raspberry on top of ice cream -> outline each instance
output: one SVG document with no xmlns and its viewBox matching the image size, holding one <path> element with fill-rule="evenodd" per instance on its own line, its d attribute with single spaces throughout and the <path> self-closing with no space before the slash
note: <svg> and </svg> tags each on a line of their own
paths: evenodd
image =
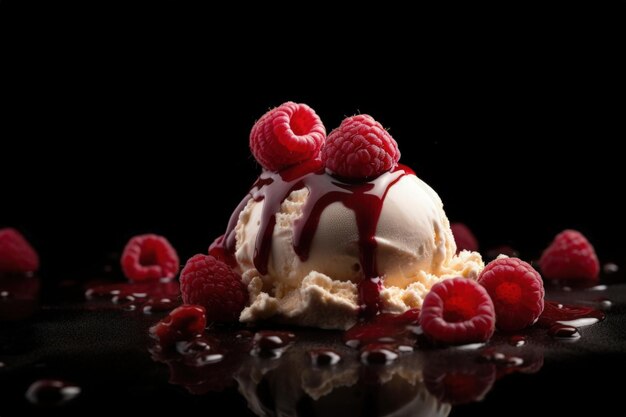
<svg viewBox="0 0 626 417">
<path fill-rule="evenodd" d="M 250 148 L 257 161 L 267 170 L 279 170 L 310 159 L 315 159 L 318 155 L 326 137 L 326 129 L 317 114 L 308 105 L 289 102 L 269 111 L 256 122 L 250 134 Z"/>
<path fill-rule="evenodd" d="M 383 127 L 369 115 L 356 115 L 343 120 L 340 126 L 328 136 L 326 145 L 322 150 L 321 156 L 327 169 L 332 173 L 340 177 L 364 180 L 374 178 L 396 167 L 400 156 L 397 143 Z"/>
<path fill-rule="evenodd" d="M 269 319 L 312 327 L 347 329 L 361 316 L 372 316 L 381 312 L 398 313 L 419 307 L 430 288 L 443 279 L 455 277 L 476 278 L 484 266 L 479 253 L 466 251 L 456 254 L 456 245 L 440 197 L 409 168 L 398 163 L 400 156 L 397 143 L 385 129 L 369 115 L 359 115 L 347 118 L 325 138 L 325 128 L 313 110 L 305 105 L 288 102 L 262 116 L 250 133 L 250 148 L 264 170 L 232 215 L 225 234 L 212 244 L 209 253 L 240 274 L 249 294 L 249 301 L 239 317 L 239 321 L 248 322 Z"/>
</svg>

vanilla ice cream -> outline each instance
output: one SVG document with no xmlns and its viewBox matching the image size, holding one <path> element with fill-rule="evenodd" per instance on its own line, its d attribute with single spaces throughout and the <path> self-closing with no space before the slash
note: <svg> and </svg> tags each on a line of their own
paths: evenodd
<svg viewBox="0 0 626 417">
<path fill-rule="evenodd" d="M 475 252 L 463 251 L 457 255 L 455 242 L 441 200 L 435 191 L 406 168 L 402 175 L 386 173 L 375 179 L 363 193 L 379 193 L 382 205 L 379 213 L 369 213 L 367 208 L 336 201 L 322 207 L 313 229 L 307 230 L 313 234 L 307 256 L 297 254 L 297 244 L 294 240 L 306 217 L 316 215 L 310 207 L 328 196 L 319 188 L 349 189 L 326 173 L 311 173 L 315 180 L 291 181 L 293 186 L 272 215 L 276 224 L 263 235 L 272 240 L 263 274 L 258 269 L 259 241 L 257 237 L 266 221 L 268 198 L 250 198 L 240 212 L 234 232 L 236 242 L 234 256 L 250 295 L 250 304 L 241 312 L 240 321 L 247 322 L 270 319 L 294 324 L 324 328 L 347 329 L 356 322 L 360 306 L 358 284 L 365 279 L 363 262 L 364 222 L 363 212 L 367 213 L 366 220 L 374 222 L 374 264 L 383 284 L 380 294 L 381 311 L 400 313 L 412 308 L 419 308 L 432 285 L 446 278 L 460 276 L 475 279 L 484 266 L 481 256 Z M 265 192 L 271 192 L 271 184 Z"/>
</svg>

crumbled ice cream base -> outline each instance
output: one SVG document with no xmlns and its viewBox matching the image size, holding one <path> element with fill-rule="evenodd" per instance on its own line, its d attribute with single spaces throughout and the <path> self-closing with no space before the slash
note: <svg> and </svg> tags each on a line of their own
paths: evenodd
<svg viewBox="0 0 626 417">
<path fill-rule="evenodd" d="M 254 268 L 245 272 L 242 278 L 249 289 L 250 305 L 243 310 L 239 319 L 243 322 L 254 322 L 271 318 L 282 322 L 329 329 L 348 329 L 356 323 L 358 316 L 358 291 L 356 283 L 335 280 L 323 274 L 313 271 L 306 276 L 298 288 L 288 288 L 280 284 L 275 285 L 273 291 L 265 289 L 262 278 Z M 438 276 L 421 272 L 415 277 L 415 281 L 404 288 L 390 286 L 383 289 L 380 294 L 384 312 L 401 313 L 413 308 L 420 308 L 424 298 L 433 285 L 445 279 L 460 276 L 474 280 L 485 266 L 479 253 L 463 251 L 453 258 L 444 275 Z"/>
</svg>

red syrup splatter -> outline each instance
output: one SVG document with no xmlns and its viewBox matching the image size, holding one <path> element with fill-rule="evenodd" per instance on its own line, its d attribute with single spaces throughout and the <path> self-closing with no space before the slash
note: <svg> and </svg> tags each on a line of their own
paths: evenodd
<svg viewBox="0 0 626 417">
<path fill-rule="evenodd" d="M 177 308 L 150 329 L 150 335 L 157 341 L 151 350 L 154 360 L 168 364 L 170 368 L 172 383 L 179 383 L 187 386 L 191 393 L 202 393 L 211 389 L 220 389 L 228 383 L 230 372 L 233 368 L 232 359 L 227 357 L 231 349 L 228 342 L 204 333 L 206 325 L 205 311 L 202 307 L 191 305 L 184 305 Z M 223 374 L 226 379 L 211 379 L 210 383 L 205 383 L 207 379 L 207 373 L 216 373 L 224 370 L 228 371 Z M 202 385 L 202 389 L 196 392 L 196 385 Z M 209 365 L 216 365 L 209 368 L 205 368 Z"/>
<path fill-rule="evenodd" d="M 350 347 L 359 347 L 371 343 L 394 343 L 400 345 L 404 344 L 412 346 L 415 342 L 416 336 L 416 329 L 418 325 L 420 309 L 411 309 L 402 314 L 398 314 L 384 313 L 377 316 L 370 321 L 361 321 L 344 333 L 344 340 Z"/>
<path fill-rule="evenodd" d="M 244 331 L 234 333 L 228 330 L 224 332 L 214 331 L 210 334 L 205 334 L 190 339 L 176 342 L 174 350 L 171 345 L 162 345 L 158 342 L 149 349 L 154 360 L 167 365 L 170 373 L 170 383 L 183 386 L 192 394 L 200 395 L 213 391 L 221 391 L 235 384 L 233 377 L 249 355 L 252 345 L 252 333 Z"/>
<path fill-rule="evenodd" d="M 144 314 L 151 314 L 155 312 L 168 311 L 174 308 L 180 304 L 180 293 L 178 281 L 169 279 L 162 281 L 140 282 L 133 282 L 106 284 L 97 284 L 89 286 L 85 293 L 86 300 L 108 300 L 114 305 L 122 309 L 129 311 L 133 311 L 140 307 Z"/>
<path fill-rule="evenodd" d="M 371 182 L 361 183 L 348 183 L 327 174 L 319 161 L 312 161 L 277 173 L 267 171 L 262 174 L 249 192 L 232 214 L 225 235 L 211 246 L 210 253 L 223 258 L 228 253 L 227 262 L 233 265 L 236 242 L 235 230 L 240 214 L 250 200 L 259 201 L 264 200 L 260 227 L 255 244 L 254 265 L 260 274 L 267 274 L 269 258 L 272 247 L 272 237 L 276 221 L 276 215 L 283 201 L 294 191 L 307 187 L 310 192 L 303 209 L 303 215 L 295 222 L 293 244 L 294 250 L 302 261 L 307 261 L 314 236 L 324 209 L 333 203 L 340 202 L 355 213 L 359 237 L 359 250 L 361 267 L 365 278 L 359 283 L 359 295 L 363 316 L 372 317 L 380 312 L 380 299 L 379 295 L 382 285 L 376 262 L 376 230 L 384 202 L 389 189 L 404 176 L 415 174 L 410 168 L 400 165 Z"/>
<path fill-rule="evenodd" d="M 189 341 L 203 334 L 205 328 L 207 323 L 204 308 L 193 305 L 184 305 L 174 310 L 168 315 L 150 329 L 150 335 L 159 341 L 160 345 L 165 348 L 173 345 L 179 342 Z"/>
<path fill-rule="evenodd" d="M 396 359 L 401 352 L 411 352 L 416 344 L 418 333 L 419 309 L 412 309 L 400 315 L 386 313 L 380 314 L 367 321 L 361 321 L 344 333 L 344 341 L 348 346 L 360 349 L 362 363 L 389 363 Z"/>
<path fill-rule="evenodd" d="M 535 326 L 549 329 L 556 325 L 563 325 L 576 327 L 585 326 L 597 323 L 605 319 L 605 315 L 602 311 L 587 307 L 560 304 L 556 302 L 546 301 L 544 309 Z"/>
</svg>

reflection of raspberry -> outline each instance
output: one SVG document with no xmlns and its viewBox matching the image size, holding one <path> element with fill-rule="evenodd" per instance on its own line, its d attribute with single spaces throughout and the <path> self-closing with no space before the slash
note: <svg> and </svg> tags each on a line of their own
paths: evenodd
<svg viewBox="0 0 626 417">
<path fill-rule="evenodd" d="M 185 303 L 202 305 L 206 310 L 207 320 L 212 321 L 236 321 L 245 305 L 248 298 L 246 288 L 242 282 L 240 276 L 227 265 L 211 256 L 199 254 L 190 258 L 181 273 L 180 282 L 182 296 Z"/>
<path fill-rule="evenodd" d="M 400 157 L 400 153 L 396 142 L 384 128 L 369 115 L 356 115 L 343 120 L 340 126 L 329 134 L 326 145 L 322 150 L 322 159 L 329 171 L 341 177 L 356 179 L 374 178 L 391 169 L 396 165 Z"/>
<path fill-rule="evenodd" d="M 286 102 L 280 106 L 267 112 L 254 125 L 250 134 L 250 149 L 257 160 L 265 169 L 276 171 L 303 161 L 317 158 L 326 136 L 325 127 L 313 109 L 306 105 L 290 102 Z"/>
<path fill-rule="evenodd" d="M 452 223 L 450 226 L 454 237 L 457 248 L 457 252 L 460 252 L 461 250 L 478 251 L 478 242 L 476 238 L 472 232 L 465 224 L 461 223 Z"/>
<path fill-rule="evenodd" d="M 494 385 L 496 378 L 496 369 L 493 364 L 479 363 L 469 360 L 467 356 L 459 356 L 446 357 L 426 361 L 423 374 L 426 387 L 431 394 L 441 401 L 454 405 L 470 403 L 482 400 Z"/>
<path fill-rule="evenodd" d="M 580 232 L 573 230 L 565 230 L 556 236 L 551 245 L 544 251 L 540 261 L 540 266 L 544 277 L 552 279 L 566 279 L 597 280 L 599 275 L 599 262 L 597 256 L 593 247 L 590 243 Z"/>
<path fill-rule="evenodd" d="M 171 245 L 168 240 L 161 236 L 153 234 L 134 236 L 127 244 L 122 255 L 121 262 L 122 269 L 126 277 L 132 280 L 138 281 L 145 280 L 154 280 L 162 278 L 173 278 L 177 273 L 179 269 L 179 259 L 175 250 Z"/>
<path fill-rule="evenodd" d="M 479 277 L 478 282 L 483 285 L 493 300 L 496 316 L 496 324 L 499 329 L 506 331 L 514 331 L 523 329 L 533 324 L 544 310 L 544 289 L 541 277 L 529 264 L 516 258 L 502 258 L 488 264 Z"/>
<path fill-rule="evenodd" d="M 489 339 L 494 332 L 495 316 L 493 302 L 484 288 L 472 280 L 460 277 L 445 280 L 433 286 L 424 300 L 420 317 L 420 323 L 425 335 L 436 341 L 453 344 L 483 342 Z"/>
<path fill-rule="evenodd" d="M 12 228 L 0 229 L 0 272 L 10 272 L 14 273 L 31 272 L 37 271 L 39 267 L 39 259 L 37 253 L 24 237 L 16 230 Z"/>
</svg>

